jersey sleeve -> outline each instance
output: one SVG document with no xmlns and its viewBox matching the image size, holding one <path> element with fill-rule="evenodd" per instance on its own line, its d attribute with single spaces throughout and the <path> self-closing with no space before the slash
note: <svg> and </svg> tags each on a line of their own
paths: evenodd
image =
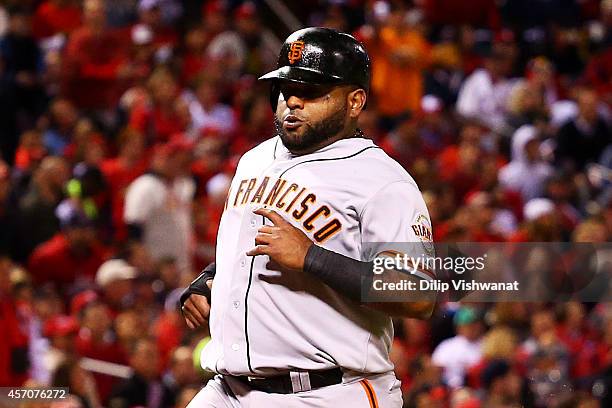
<svg viewBox="0 0 612 408">
<path fill-rule="evenodd" d="M 434 256 L 433 238 L 431 222 L 426 206 L 420 191 L 415 184 L 409 181 L 399 181 L 388 184 L 377 192 L 369 199 L 361 213 L 362 245 L 362 259 L 369 261 L 378 256 L 392 256 L 399 253 L 415 259 L 422 258 L 420 265 L 432 265 L 426 261 Z M 433 279 L 435 275 L 432 268 L 420 267 L 416 275 L 424 279 Z"/>
</svg>

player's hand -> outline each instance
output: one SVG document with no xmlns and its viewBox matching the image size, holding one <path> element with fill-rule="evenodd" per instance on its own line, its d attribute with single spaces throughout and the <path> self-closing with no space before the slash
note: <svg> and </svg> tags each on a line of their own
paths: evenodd
<svg viewBox="0 0 612 408">
<path fill-rule="evenodd" d="M 210 314 L 210 306 L 205 296 L 195 294 L 191 294 L 182 307 L 182 311 L 187 325 L 191 330 L 206 325 Z M 213 280 L 209 280 L 206 284 L 212 289 Z"/>
<path fill-rule="evenodd" d="M 267 255 L 275 262 L 284 268 L 295 270 L 303 270 L 305 258 L 309 248 L 313 243 L 301 230 L 293 226 L 275 211 L 261 208 L 254 211 L 255 214 L 262 215 L 272 222 L 272 226 L 265 225 L 259 228 L 257 236 L 255 238 L 255 247 L 246 253 L 250 256 L 263 255 Z"/>
</svg>

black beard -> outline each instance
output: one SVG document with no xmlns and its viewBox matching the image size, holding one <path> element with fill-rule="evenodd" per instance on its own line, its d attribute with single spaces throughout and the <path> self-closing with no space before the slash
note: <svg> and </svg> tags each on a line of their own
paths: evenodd
<svg viewBox="0 0 612 408">
<path fill-rule="evenodd" d="M 282 124 L 276 117 L 274 120 L 276 133 L 281 139 L 286 148 L 291 151 L 299 152 L 321 144 L 337 135 L 345 127 L 345 119 L 348 106 L 346 103 L 345 106 L 325 119 L 312 126 L 307 124 L 303 124 L 306 128 L 302 136 L 297 139 L 288 135 L 282 126 Z"/>
</svg>

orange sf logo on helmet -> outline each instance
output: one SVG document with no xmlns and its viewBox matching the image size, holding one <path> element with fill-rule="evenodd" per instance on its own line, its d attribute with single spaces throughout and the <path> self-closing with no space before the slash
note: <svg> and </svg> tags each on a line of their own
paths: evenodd
<svg viewBox="0 0 612 408">
<path fill-rule="evenodd" d="M 290 64 L 294 64 L 295 62 L 300 60 L 302 57 L 302 52 L 304 48 L 304 44 L 305 45 L 303 41 L 294 41 L 296 42 L 292 42 L 290 46 L 290 50 L 288 54 L 288 57 Z"/>
</svg>

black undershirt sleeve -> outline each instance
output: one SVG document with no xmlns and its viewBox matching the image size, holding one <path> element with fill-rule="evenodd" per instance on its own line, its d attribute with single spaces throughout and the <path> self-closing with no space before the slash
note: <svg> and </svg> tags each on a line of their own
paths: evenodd
<svg viewBox="0 0 612 408">
<path fill-rule="evenodd" d="M 362 278 L 371 278 L 374 264 L 371 262 L 360 261 L 323 248 L 317 245 L 313 244 L 309 249 L 306 255 L 304 263 L 304 271 L 317 277 L 333 289 L 354 301 L 360 302 L 361 298 Z"/>
</svg>

